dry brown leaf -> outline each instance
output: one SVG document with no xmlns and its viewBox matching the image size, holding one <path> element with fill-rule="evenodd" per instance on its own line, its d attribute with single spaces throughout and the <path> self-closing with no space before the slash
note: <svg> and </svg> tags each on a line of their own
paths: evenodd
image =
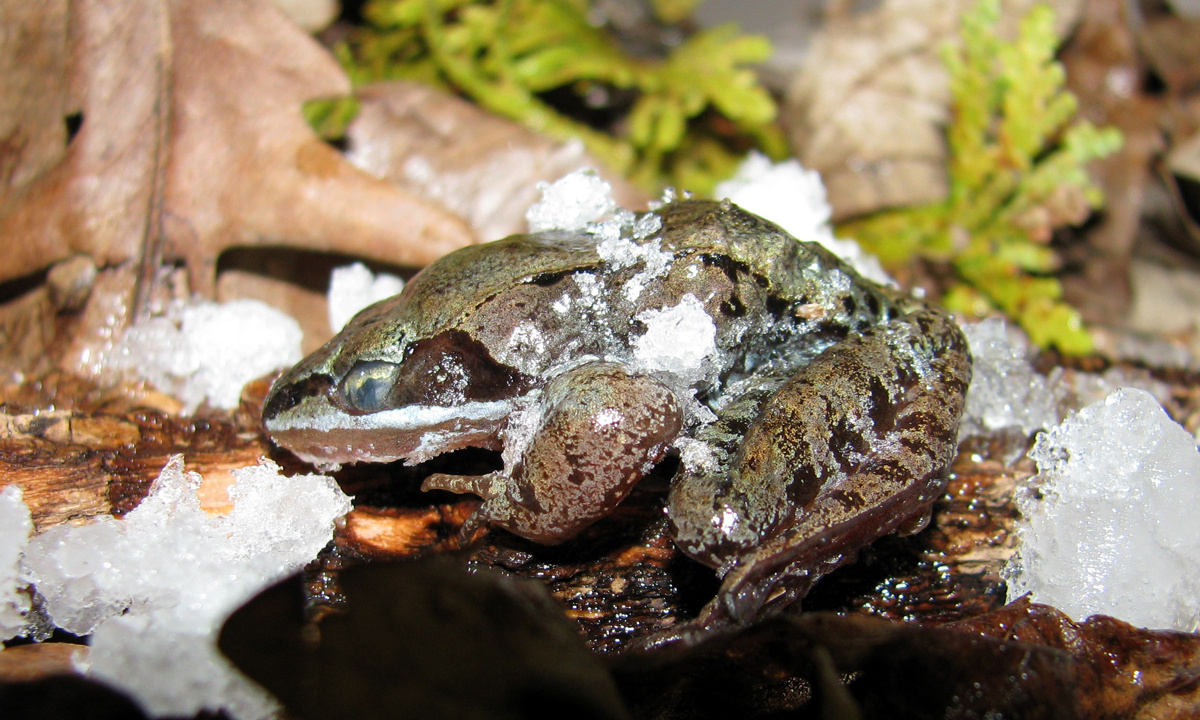
<svg viewBox="0 0 1200 720">
<path fill-rule="evenodd" d="M 948 88 L 944 70 L 936 56 L 937 45 L 951 35 L 956 25 L 956 12 L 929 12 L 928 2 L 887 2 L 872 12 L 835 18 L 817 37 L 802 70 L 788 92 L 785 114 L 794 153 L 806 167 L 820 171 L 837 220 L 885 207 L 926 202 L 942 197 L 946 191 L 944 142 L 941 130 L 947 119 Z"/>
<path fill-rule="evenodd" d="M 1084 257 L 1071 256 L 1072 263 L 1081 267 L 1078 273 L 1063 279 L 1068 302 L 1079 308 L 1086 320 L 1095 323 L 1115 323 L 1126 316 L 1130 307 L 1129 264 L 1139 226 L 1154 157 L 1162 150 L 1161 103 L 1147 93 L 1141 84 L 1147 70 L 1137 51 L 1127 4 L 1118 0 L 1089 0 L 1074 37 L 1059 56 L 1067 71 L 1067 86 L 1079 98 L 1080 114 L 1094 124 L 1116 126 L 1124 135 L 1120 150 L 1090 165 L 1089 172 L 1104 192 L 1105 208 L 1097 223 L 1088 229 L 1086 245 L 1073 250 Z"/>
<path fill-rule="evenodd" d="M 1200 182 L 1200 131 L 1183 141 L 1176 144 L 1167 158 L 1167 167 L 1171 172 L 1195 182 Z"/>
<path fill-rule="evenodd" d="M 649 198 L 618 174 L 605 171 L 597 160 L 586 153 L 580 142 L 559 142 L 533 132 L 519 124 L 484 111 L 476 105 L 431 86 L 409 81 L 381 82 L 355 89 L 361 110 L 347 132 L 347 159 L 368 172 L 395 182 L 428 199 L 443 204 L 467 220 L 481 239 L 489 240 L 528 230 L 524 215 L 529 205 L 540 199 L 539 182 L 550 182 L 581 168 L 596 168 L 613 187 L 616 200 L 625 208 L 643 207 Z"/>
<path fill-rule="evenodd" d="M 293 25 L 269 2 L 252 0 L 140 0 L 128 3 L 58 1 L 44 4 L 4 4 L 5 39 L 0 49 L 4 69 L 0 161 L 5 185 L 0 200 L 0 281 L 23 276 L 82 251 L 102 267 L 146 259 L 151 269 L 161 261 L 184 260 L 195 290 L 211 293 L 216 259 L 225 248 L 241 245 L 283 244 L 320 251 L 337 250 L 399 264 L 420 265 L 475 239 L 465 223 L 448 211 L 354 168 L 312 133 L 299 112 L 304 100 L 349 92 L 349 83 L 331 56 Z M 77 134 L 67 143 L 65 120 L 77 111 L 82 120 Z"/>
<path fill-rule="evenodd" d="M 1111 617 L 1098 614 L 1078 623 L 1052 607 L 1030 603 L 1028 598 L 1021 598 L 999 610 L 950 626 L 1011 642 L 1041 645 L 1070 653 L 1075 665 L 1073 691 L 1078 699 L 1082 717 L 1158 720 L 1195 718 L 1200 700 L 1200 636 L 1192 633 L 1142 629 Z"/>
<path fill-rule="evenodd" d="M 360 110 L 346 132 L 346 159 L 368 173 L 397 184 L 418 196 L 452 210 L 472 226 L 478 239 L 489 240 L 528 230 L 524 213 L 540 197 L 539 182 L 551 182 L 579 168 L 595 168 L 613 186 L 616 199 L 625 208 L 645 207 L 648 197 L 617 173 L 608 172 L 576 142 L 557 142 L 439 89 L 412 81 L 379 82 L 355 89 Z M 246 296 L 267 302 L 301 321 L 306 353 L 316 349 L 333 334 L 327 319 L 325 282 L 332 268 L 347 261 L 330 259 L 329 263 L 291 253 L 236 250 L 223 256 L 216 291 L 220 300 Z"/>
<path fill-rule="evenodd" d="M 1158 231 L 1164 240 L 1195 257 L 1200 257 L 1200 214 L 1196 197 L 1200 181 L 1200 59 L 1200 46 L 1196 42 L 1196 34 L 1200 29 L 1200 19 L 1164 14 L 1147 20 L 1138 33 L 1138 49 L 1146 58 L 1150 68 L 1163 85 L 1161 124 L 1170 146 L 1165 154 L 1165 164 L 1158 169 L 1163 191 L 1169 202 L 1162 208 L 1170 213 L 1156 218 L 1159 222 Z"/>
<path fill-rule="evenodd" d="M 2 102 L 4 191 L 0 204 L 0 281 L 34 272 L 78 252 L 87 252 L 101 265 L 117 264 L 137 257 L 145 232 L 157 168 L 155 150 L 161 109 L 157 104 L 160 76 L 154 71 L 162 64 L 164 8 L 155 2 L 135 5 L 87 2 L 70 5 L 64 0 L 43 3 L 4 3 L 4 39 L 0 52 L 5 71 L 0 77 Z M 78 132 L 67 144 L 67 119 L 82 116 Z"/>
<path fill-rule="evenodd" d="M 320 251 L 335 251 L 402 265 L 419 266 L 475 239 L 460 217 L 353 167 L 337 152 L 316 137 L 299 114 L 300 103 L 313 98 L 349 92 L 349 83 L 331 56 L 288 22 L 268 3 L 249 0 L 175 0 L 171 21 L 176 50 L 172 155 L 166 191 L 167 239 L 170 247 L 196 264 L 214 262 L 220 250 L 235 245 L 281 244 Z M 190 238 L 208 239 L 211 248 L 199 249 Z"/>
<path fill-rule="evenodd" d="M 1177 142 L 1167 155 L 1158 173 L 1165 194 L 1170 202 L 1171 214 L 1169 227 L 1178 228 L 1175 232 L 1164 233 L 1169 243 L 1190 255 L 1192 259 L 1200 257 L 1200 130 L 1188 137 Z M 1200 102 L 1194 102 L 1196 111 L 1200 111 Z"/>
<path fill-rule="evenodd" d="M 816 38 L 803 67 L 788 91 L 783 120 L 788 125 L 793 152 L 806 167 L 821 172 L 836 221 L 887 208 L 938 201 L 947 193 L 945 131 L 949 100 L 948 77 L 940 55 L 941 47 L 957 35 L 961 10 L 970 0 L 886 0 L 867 13 L 835 15 Z M 1077 17 L 1081 0 L 1055 4 L 1060 33 Z M 1006 0 L 1003 15 L 1010 22 L 1025 15 L 1034 0 Z"/>
<path fill-rule="evenodd" d="M 1138 29 L 1139 49 L 1146 57 L 1158 77 L 1172 94 L 1194 93 L 1200 82 L 1200 45 L 1195 41 L 1200 30 L 1200 17 L 1187 17 L 1175 14 L 1162 14 L 1146 19 Z"/>
<path fill-rule="evenodd" d="M 0 682 L 10 683 L 27 682 L 43 678 L 77 672 L 77 663 L 86 662 L 89 648 L 83 645 L 63 642 L 45 642 L 34 644 L 4 648 L 0 653 Z"/>
</svg>

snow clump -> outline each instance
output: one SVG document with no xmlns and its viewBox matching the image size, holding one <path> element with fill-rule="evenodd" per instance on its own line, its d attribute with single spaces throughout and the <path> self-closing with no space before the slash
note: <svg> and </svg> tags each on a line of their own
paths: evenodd
<svg viewBox="0 0 1200 720">
<path fill-rule="evenodd" d="M 1061 425 L 1040 434 L 1030 455 L 1040 471 L 1016 497 L 1022 516 L 1017 528 L 1019 550 L 1004 569 L 1010 601 L 1030 592 L 1034 601 L 1056 606 L 1078 621 L 1096 613 L 1113 616 L 1138 626 L 1195 632 L 1200 624 L 1200 525 L 1195 518 L 1195 508 L 1200 505 L 1200 457 L 1194 437 L 1169 417 L 1152 395 L 1140 389 L 1124 388 L 1068 417 Z"/>
<path fill-rule="evenodd" d="M 973 361 L 973 371 L 959 433 L 960 439 L 972 435 L 1015 427 L 1027 435 L 1056 424 L 1060 418 L 1058 407 L 1065 393 L 1057 372 L 1049 377 L 1036 373 L 1028 359 L 1030 349 L 1023 335 L 999 318 L 989 318 L 977 323 L 963 324 L 962 328 L 968 339 Z"/>
<path fill-rule="evenodd" d="M 360 311 L 377 302 L 399 294 L 403 288 L 404 282 L 402 278 L 388 273 L 375 273 L 362 263 L 354 263 L 347 266 L 336 268 L 332 271 L 327 298 L 330 328 L 337 333 Z"/>
<path fill-rule="evenodd" d="M 302 332 L 293 318 L 259 301 L 243 299 L 224 303 L 201 301 L 171 303 L 163 314 L 135 324 L 129 329 L 111 357 L 111 364 L 114 369 L 149 382 L 182 401 L 184 414 L 191 414 L 204 402 L 217 409 L 236 409 L 244 384 L 275 370 L 300 361 Z"/>
<path fill-rule="evenodd" d="M 33 529 L 30 511 L 23 501 L 21 487 L 10 485 L 0 490 L 0 641 L 5 641 L 24 633 L 27 625 L 26 614 L 30 608 L 30 599 L 22 590 L 24 585 L 19 569 L 20 556 Z"/>
<path fill-rule="evenodd" d="M 128 692 L 153 716 L 185 716 L 221 709 L 240 720 L 275 716 L 279 708 L 273 698 L 241 676 L 215 647 L 217 632 L 230 613 L 271 583 L 304 567 L 332 538 L 335 521 L 351 509 L 350 500 L 329 477 L 314 475 L 282 477 L 276 464 L 264 460 L 257 466 L 232 470 L 236 480 L 229 493 L 235 507 L 227 516 L 212 516 L 201 508 L 197 493 L 201 476 L 184 470 L 182 455 L 171 458 L 141 504 L 120 519 L 105 515 L 84 526 L 57 525 L 35 537 L 25 549 L 22 565 L 24 581 L 33 583 L 45 601 L 45 610 L 53 624 L 76 635 L 91 635 L 85 673 Z"/>
<path fill-rule="evenodd" d="M 713 197 L 726 198 L 745 209 L 775 223 L 798 240 L 819 243 L 856 269 L 865 278 L 887 285 L 895 284 L 875 257 L 864 252 L 855 241 L 835 238 L 830 222 L 832 210 L 826 199 L 826 191 L 818 171 L 805 169 L 795 158 L 776 164 L 760 152 L 751 152 L 739 167 L 733 177 L 717 185 Z"/>
<path fill-rule="evenodd" d="M 526 213 L 526 219 L 531 233 L 553 230 L 584 230 L 591 224 L 599 221 L 617 209 L 617 204 L 612 195 L 611 185 L 600 177 L 594 170 L 584 169 L 567 175 L 553 183 L 539 182 L 538 187 L 543 196 L 541 200 L 533 204 Z"/>
<path fill-rule="evenodd" d="M 669 308 L 644 310 L 636 318 L 646 324 L 646 332 L 635 340 L 633 350 L 634 358 L 642 367 L 654 371 L 665 371 L 689 384 L 695 383 L 705 376 L 709 359 L 716 355 L 716 326 L 703 305 L 694 295 L 689 293 L 683 296 L 678 305 Z"/>
</svg>

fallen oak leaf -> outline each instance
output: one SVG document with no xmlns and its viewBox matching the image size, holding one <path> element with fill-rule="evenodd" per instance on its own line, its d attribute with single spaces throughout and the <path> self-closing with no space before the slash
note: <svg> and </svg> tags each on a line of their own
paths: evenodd
<svg viewBox="0 0 1200 720">
<path fill-rule="evenodd" d="M 630 718 L 609 671 L 598 657 L 589 652 L 557 604 L 538 583 L 486 569 L 469 570 L 461 559 L 442 555 L 402 562 L 361 565 L 344 570 L 338 578 L 339 608 L 315 618 L 305 613 L 303 575 L 296 575 L 266 589 L 228 617 L 219 635 L 218 647 L 239 669 L 278 697 L 292 718 L 354 717 L 489 718 L 568 717 L 596 720 Z"/>
<path fill-rule="evenodd" d="M 541 197 L 540 183 L 554 181 L 581 168 L 599 168 L 600 176 L 609 182 L 621 207 L 645 207 L 649 198 L 621 175 L 605 170 L 578 140 L 559 142 L 484 109 L 445 90 L 415 81 L 393 80 L 355 87 L 356 116 L 344 129 L 344 157 L 358 168 L 454 212 L 472 227 L 477 238 L 489 240 L 527 231 L 526 210 Z M 277 248 L 240 248 L 221 256 L 216 299 L 251 298 L 262 300 L 298 319 L 304 334 L 304 353 L 313 352 L 331 337 L 334 329 L 329 326 L 326 291 L 333 265 L 350 262 L 329 257 L 330 263 L 317 262 L 309 253 L 279 252 Z M 375 268 L 391 272 L 395 268 Z"/>
<path fill-rule="evenodd" d="M 612 186 L 615 199 L 624 208 L 644 207 L 650 198 L 625 178 L 607 169 L 576 140 L 561 142 L 528 129 L 524 125 L 492 113 L 445 90 L 414 81 L 395 80 L 359 86 L 354 91 L 360 110 L 346 130 L 346 157 L 357 166 L 378 177 L 385 178 L 450 209 L 471 223 L 478 237 L 488 240 L 528 231 L 525 211 L 541 197 L 540 182 L 552 182 L 578 169 L 593 168 Z"/>
<path fill-rule="evenodd" d="M 959 15 L 974 1 L 886 0 L 860 12 L 846 13 L 835 3 L 829 21 L 815 38 L 803 66 L 788 88 L 782 120 L 788 131 L 793 152 L 805 167 L 821 172 L 836 222 L 891 208 L 913 206 L 939 200 L 947 195 L 945 127 L 950 119 L 949 76 L 939 53 L 947 43 L 958 42 Z M 1083 4 L 1077 0 L 1056 3 L 1056 31 L 1060 37 L 1072 26 Z M 1024 16 L 1034 0 L 1009 0 L 1004 3 L 1004 24 Z"/>
<path fill-rule="evenodd" d="M 421 265 L 475 239 L 465 222 L 446 210 L 354 168 L 320 140 L 303 121 L 299 109 L 306 100 L 349 92 L 349 82 L 333 59 L 267 2 L 256 0 L 146 0 L 119 4 L 58 1 L 35 10 L 5 9 L 22 30 L 5 34 L 0 63 L 19 68 L 19 58 L 34 49 L 35 66 L 4 81 L 3 95 L 36 93 L 42 102 L 21 101 L 22 114 L 3 127 L 0 168 L 6 169 L 0 202 L 0 281 L 27 275 L 81 251 L 102 267 L 147 260 L 141 281 L 153 278 L 159 262 L 184 261 L 193 290 L 212 295 L 217 257 L 229 247 L 280 244 L 323 252 L 334 250 L 403 265 Z M 55 159 L 53 144 L 66 139 L 66 131 L 42 132 L 47 123 L 60 126 L 79 109 L 80 129 Z"/>
<path fill-rule="evenodd" d="M 160 5 L 111 5 L 83 2 L 70 8 L 65 0 L 40 4 L 6 4 L 0 62 L 10 70 L 0 78 L 4 144 L 0 152 L 0 163 L 6 169 L 0 211 L 0 281 L 28 274 L 84 250 L 100 265 L 117 264 L 136 257 L 144 234 L 155 170 L 154 143 L 144 140 L 162 122 L 154 99 L 161 48 L 153 40 L 159 37 Z M 82 119 L 76 135 L 68 142 L 67 123 Z"/>
<path fill-rule="evenodd" d="M 1097 614 L 1077 622 L 1055 608 L 1031 602 L 1027 595 L 993 612 L 944 626 L 959 631 L 965 631 L 1009 643 L 1035 645 L 1069 653 L 1074 660 L 1075 672 L 1067 693 L 1076 696 L 1083 717 L 1137 720 L 1195 718 L 1200 704 L 1200 638 L 1197 634 L 1140 628 L 1112 617 Z"/>
<path fill-rule="evenodd" d="M 187 232 L 176 234 L 168 221 L 168 244 L 195 269 L 197 263 L 214 263 L 221 249 L 235 245 L 286 244 L 317 251 L 335 251 L 400 265 L 420 266 L 476 239 L 464 220 L 441 207 L 355 168 L 314 134 L 300 115 L 301 103 L 318 97 L 349 93 L 349 82 L 332 56 L 283 18 L 272 3 L 255 0 L 176 0 L 172 17 L 173 36 L 177 45 L 173 161 L 168 169 L 167 210 L 187 223 Z M 187 242 L 190 232 L 214 245 L 207 253 Z M 214 277 L 209 267 L 204 277 Z"/>
</svg>

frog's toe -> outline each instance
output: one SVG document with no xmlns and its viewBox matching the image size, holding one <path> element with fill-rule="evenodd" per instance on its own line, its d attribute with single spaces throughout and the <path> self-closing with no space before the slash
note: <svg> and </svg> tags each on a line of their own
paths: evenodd
<svg viewBox="0 0 1200 720">
<path fill-rule="evenodd" d="M 441 490 L 452 492 L 458 494 L 473 494 L 485 499 L 493 497 L 498 494 L 494 489 L 495 483 L 498 478 L 498 473 L 491 473 L 475 476 L 437 473 L 431 475 L 424 480 L 421 486 L 422 491 Z"/>
<path fill-rule="evenodd" d="M 490 523 L 491 519 L 485 502 L 467 517 L 460 529 L 458 535 L 458 543 L 460 548 L 465 548 L 471 545 L 477 540 L 487 535 L 490 529 Z"/>
<path fill-rule="evenodd" d="M 932 516 L 932 510 L 931 508 L 915 515 L 908 520 L 898 525 L 895 531 L 895 535 L 902 536 L 914 535 L 925 529 L 930 524 Z"/>
</svg>

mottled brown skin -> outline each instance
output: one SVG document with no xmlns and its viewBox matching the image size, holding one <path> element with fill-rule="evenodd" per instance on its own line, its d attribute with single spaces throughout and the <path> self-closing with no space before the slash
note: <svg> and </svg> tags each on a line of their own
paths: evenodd
<svg viewBox="0 0 1200 720">
<path fill-rule="evenodd" d="M 796 241 L 777 227 L 727 202 L 677 201 L 657 211 L 663 227 L 633 244 L 650 253 L 635 261 L 609 259 L 587 233 L 549 233 L 513 237 L 455 252 L 422 271 L 399 296 L 362 311 L 340 335 L 278 380 L 264 406 L 264 424 L 275 441 L 317 464 L 405 459 L 413 463 L 466 445 L 503 450 L 504 470 L 478 477 L 435 475 L 424 486 L 477 494 L 485 499 L 467 531 L 489 524 L 544 543 L 561 543 L 610 511 L 671 447 L 701 448 L 700 461 L 685 452 L 667 504 L 675 541 L 686 554 L 715 568 L 724 581 L 720 593 L 695 622 L 662 636 L 667 641 L 722 624 L 745 623 L 803 596 L 813 581 L 883 534 L 920 528 L 944 484 L 971 371 L 964 335 L 946 314 L 863 279 L 820 246 Z M 712 350 L 696 368 L 670 369 L 647 362 L 637 346 L 654 314 L 687 307 L 712 324 Z M 705 421 L 697 400 L 716 414 L 716 422 Z M 649 255 L 670 258 L 653 273 Z"/>
<path fill-rule="evenodd" d="M 555 442 L 532 442 L 512 469 L 481 476 L 434 474 L 421 487 L 479 495 L 485 502 L 462 530 L 469 538 L 482 523 L 491 524 L 544 544 L 556 544 L 573 536 L 608 513 L 628 495 L 639 480 L 661 459 L 682 426 L 682 412 L 672 391 L 647 375 L 630 375 L 619 363 L 590 363 L 556 377 L 545 389 L 545 400 L 537 415 L 535 437 L 555 437 Z"/>
<path fill-rule="evenodd" d="M 859 548 L 892 531 L 918 532 L 927 524 L 931 504 L 945 488 L 946 470 L 955 453 L 957 426 L 970 376 L 969 352 L 953 320 L 939 310 L 920 310 L 831 347 L 762 402 L 759 412 L 750 422 L 728 473 L 677 477 L 671 489 L 669 513 L 676 541 L 687 554 L 717 568 L 724 580 L 716 603 L 710 604 L 694 625 L 704 628 L 728 619 L 743 623 L 804 596 L 816 579 L 852 559 Z M 744 533 L 721 532 L 711 520 L 729 511 L 745 523 Z M 736 416 L 723 418 L 719 426 L 743 419 Z M 802 430 L 820 426 L 823 433 Z"/>
</svg>

